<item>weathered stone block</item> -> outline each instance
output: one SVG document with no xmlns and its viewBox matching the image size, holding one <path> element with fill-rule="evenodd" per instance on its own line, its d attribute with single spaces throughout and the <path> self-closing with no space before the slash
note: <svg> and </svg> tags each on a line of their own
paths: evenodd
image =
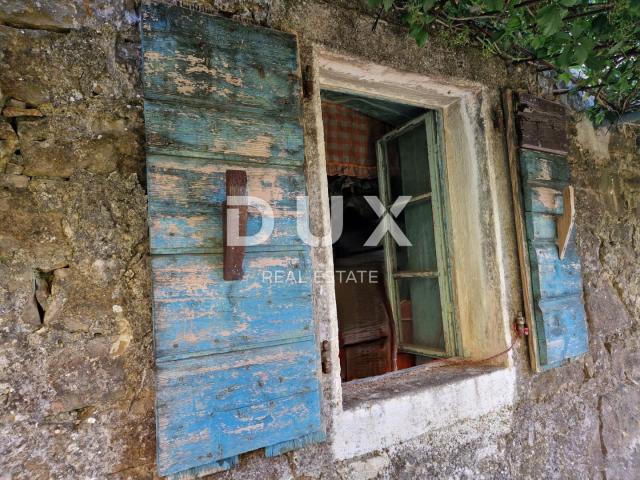
<svg viewBox="0 0 640 480">
<path fill-rule="evenodd" d="M 10 124 L 4 119 L 0 118 L 0 173 L 2 173 L 5 169 L 6 164 L 11 160 L 13 153 L 18 149 L 18 137 Z"/>
<path fill-rule="evenodd" d="M 17 175 L 21 175 L 24 170 L 24 166 L 13 163 L 9 163 L 6 165 L 5 172 L 6 174 Z"/>
<path fill-rule="evenodd" d="M 125 171 L 138 171 L 143 149 L 135 130 L 142 121 L 139 112 L 120 104 L 120 109 L 103 110 L 79 105 L 74 107 L 61 109 L 42 119 L 18 120 L 18 134 L 21 144 L 21 150 L 25 175 L 68 178 L 77 169 L 84 169 L 94 173 L 107 174 L 117 170 L 121 165 L 125 167 Z"/>
<path fill-rule="evenodd" d="M 611 357 L 612 373 L 618 381 L 621 380 L 633 382 L 640 385 L 640 339 L 636 336 L 624 336 L 608 342 L 608 347 Z"/>
<path fill-rule="evenodd" d="M 622 385 L 614 392 L 603 396 L 600 403 L 601 439 L 603 448 L 606 453 L 605 460 L 606 478 L 621 480 L 636 480 L 640 471 L 640 408 L 640 389 L 637 385 Z"/>
<path fill-rule="evenodd" d="M 8 208 L 0 208 L 0 242 L 2 255 L 12 257 L 16 261 L 20 260 L 26 266 L 30 268 L 37 268 L 44 271 L 50 271 L 66 265 L 71 251 L 62 230 L 62 217 L 61 212 L 41 212 L 36 209 L 36 202 L 31 192 L 23 190 L 12 192 L 6 200 Z"/>
<path fill-rule="evenodd" d="M 626 308 L 619 297 L 616 291 L 608 280 L 603 277 L 599 277 L 592 283 L 585 284 L 585 296 L 588 319 L 592 335 L 605 335 L 619 331 L 629 327 L 632 321 Z"/>
<path fill-rule="evenodd" d="M 118 27 L 130 24 L 136 18 L 133 9 L 134 5 L 131 0 L 94 0 L 87 2 L 80 0 L 61 1 L 57 0 L 0 0 L 0 21 L 6 24 L 21 27 L 58 31 L 63 31 L 85 27 L 98 27 L 108 23 Z"/>
<path fill-rule="evenodd" d="M 114 293 L 112 288 L 98 287 L 88 272 L 81 272 L 73 268 L 63 268 L 54 270 L 50 294 L 44 306 L 44 325 L 51 328 L 62 329 L 69 332 L 79 332 L 90 333 L 93 335 L 116 336 L 119 332 L 116 316 L 111 312 L 115 301 L 112 297 Z"/>
<path fill-rule="evenodd" d="M 4 187 L 17 190 L 21 190 L 26 189 L 29 183 L 29 177 L 23 175 L 9 174 L 0 174 L 0 185 Z"/>
<path fill-rule="evenodd" d="M 132 64 L 135 68 L 135 58 L 122 58 L 116 54 L 116 35 L 108 30 L 104 32 L 76 31 L 66 34 L 37 30 L 22 30 L 0 25 L 0 43 L 3 47 L 0 59 L 0 81 L 4 94 L 36 107 L 51 102 L 55 105 L 72 104 L 94 96 L 92 92 L 95 83 L 104 87 L 104 96 L 112 98 L 135 98 L 137 77 L 136 71 L 128 72 Z"/>
<path fill-rule="evenodd" d="M 85 342 L 76 342 L 72 345 L 66 346 L 52 353 L 52 357 L 47 375 L 50 383 L 55 391 L 55 396 L 51 404 L 51 413 L 59 413 L 77 409 L 105 402 L 121 394 L 124 377 L 124 373 L 121 361 L 112 359 L 109 353 L 110 343 L 107 338 L 97 337 Z"/>
</svg>

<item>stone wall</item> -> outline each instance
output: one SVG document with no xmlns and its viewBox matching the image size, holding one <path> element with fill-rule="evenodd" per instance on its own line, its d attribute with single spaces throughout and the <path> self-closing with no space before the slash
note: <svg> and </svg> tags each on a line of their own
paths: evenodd
<svg viewBox="0 0 640 480">
<path fill-rule="evenodd" d="M 0 106 L 27 110 L 15 117 L 0 117 L 0 415 L 0 479 L 154 478 L 155 441 L 152 333 L 144 177 L 144 152 L 137 0 L 62 1 L 0 0 Z M 628 127 L 598 132 L 576 115 L 570 159 L 577 192 L 578 227 L 591 340 L 590 354 L 571 365 L 538 375 L 529 374 L 524 346 L 517 347 L 518 401 L 515 407 L 350 461 L 334 463 L 322 445 L 266 460 L 259 452 L 244 456 L 240 466 L 219 478 L 599 478 L 637 478 L 640 467 L 640 261 L 640 182 L 638 132 Z M 400 29 L 383 20 L 372 34 L 372 18 L 346 2 L 295 2 L 200 0 L 191 3 L 237 18 L 299 33 L 302 42 L 313 42 L 402 69 L 473 80 L 492 88 L 504 86 L 536 88 L 533 81 L 476 51 L 454 46 L 449 38 L 437 38 L 427 50 L 418 50 Z"/>
</svg>

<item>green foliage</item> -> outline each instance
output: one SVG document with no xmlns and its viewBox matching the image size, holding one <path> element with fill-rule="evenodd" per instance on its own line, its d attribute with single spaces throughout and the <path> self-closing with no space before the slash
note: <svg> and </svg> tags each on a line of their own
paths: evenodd
<svg viewBox="0 0 640 480">
<path fill-rule="evenodd" d="M 457 44 L 470 44 L 478 46 L 513 63 L 531 62 L 540 70 L 555 71 L 560 89 L 581 94 L 589 106 L 589 113 L 596 122 L 613 121 L 626 112 L 640 110 L 640 0 L 373 0 L 369 0 L 370 5 L 383 11 L 396 10 L 401 12 L 411 35 L 421 47 L 428 43 L 430 34 L 438 29 Z"/>
</svg>

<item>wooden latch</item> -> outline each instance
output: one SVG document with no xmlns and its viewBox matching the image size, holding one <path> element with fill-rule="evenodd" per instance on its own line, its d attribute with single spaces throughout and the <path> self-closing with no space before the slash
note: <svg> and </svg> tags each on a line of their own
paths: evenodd
<svg viewBox="0 0 640 480">
<path fill-rule="evenodd" d="M 568 244 L 575 222 L 575 208 L 574 187 L 569 185 L 563 189 L 563 197 L 564 207 L 563 214 L 556 219 L 557 239 L 557 244 L 559 253 L 559 257 L 561 260 L 564 258 Z"/>
<path fill-rule="evenodd" d="M 223 242 L 224 246 L 223 263 L 223 276 L 224 280 L 241 280 L 243 277 L 243 262 L 245 250 L 245 245 L 228 245 L 228 236 L 227 213 L 229 209 L 238 209 L 239 222 L 237 234 L 241 237 L 246 236 L 247 227 L 248 209 L 247 205 L 229 206 L 226 200 L 223 209 Z M 235 196 L 247 197 L 247 176 L 245 171 L 239 170 L 226 170 L 226 197 Z"/>
</svg>

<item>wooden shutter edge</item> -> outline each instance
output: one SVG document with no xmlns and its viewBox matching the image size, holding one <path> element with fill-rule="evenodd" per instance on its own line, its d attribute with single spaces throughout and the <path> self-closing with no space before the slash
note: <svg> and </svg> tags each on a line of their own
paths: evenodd
<svg viewBox="0 0 640 480">
<path fill-rule="evenodd" d="M 165 480 L 191 480 L 199 478 L 230 469 L 239 463 L 239 455 L 237 455 L 232 457 L 216 461 L 209 464 L 196 467 L 176 473 L 167 475 Z"/>
<path fill-rule="evenodd" d="M 326 435 L 324 431 L 320 430 L 295 439 L 283 442 L 265 447 L 265 457 L 272 457 L 298 449 L 310 444 L 322 442 L 326 441 Z"/>
<path fill-rule="evenodd" d="M 520 179 L 518 145 L 518 138 L 515 123 L 514 94 L 511 89 L 504 89 L 503 94 L 503 111 L 505 122 L 505 130 L 506 144 L 510 175 L 517 246 L 519 262 L 525 320 L 529 331 L 528 340 L 530 367 L 536 373 L 542 371 L 539 360 L 534 308 L 529 259 Z"/>
</svg>

